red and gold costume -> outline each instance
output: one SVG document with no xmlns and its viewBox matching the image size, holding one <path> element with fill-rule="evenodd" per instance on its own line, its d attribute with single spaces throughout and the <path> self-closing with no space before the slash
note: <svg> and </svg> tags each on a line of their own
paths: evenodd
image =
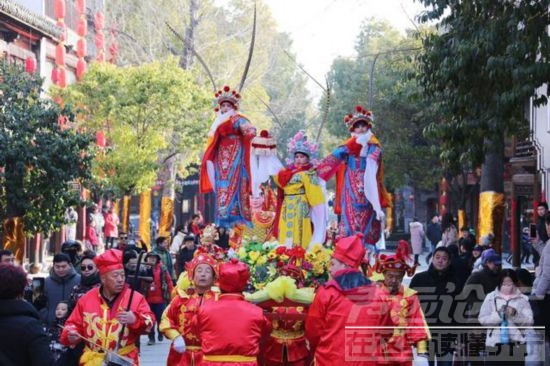
<svg viewBox="0 0 550 366">
<path fill-rule="evenodd" d="M 308 309 L 314 297 L 313 288 L 307 288 L 297 289 L 294 279 L 286 276 L 281 276 L 261 290 L 247 296 L 247 300 L 256 304 L 267 311 L 267 318 L 271 321 L 272 329 L 270 336 L 267 340 L 262 354 L 263 364 L 267 366 L 306 366 L 310 355 L 305 336 L 305 321 Z"/>
<path fill-rule="evenodd" d="M 429 330 L 416 291 L 400 284 L 398 290 L 393 293 L 381 280 L 379 287 L 383 301 L 388 302 L 390 309 L 390 325 L 394 327 L 393 331 L 384 334 L 385 343 L 381 350 L 385 358 L 377 364 L 382 365 L 412 365 L 413 361 L 412 346 L 417 347 L 417 354 L 427 354 L 427 342 L 430 338 Z M 410 266 L 407 262 L 409 255 L 409 247 L 407 241 L 401 240 L 395 255 L 387 256 L 383 255 L 378 258 L 375 267 L 376 272 L 381 273 L 392 271 L 406 273 L 411 277 L 414 273 L 416 266 Z"/>
<path fill-rule="evenodd" d="M 249 275 L 248 268 L 243 262 L 231 262 L 220 264 L 220 288 L 222 292 L 218 301 L 207 303 L 199 309 L 195 322 L 199 335 L 204 355 L 201 365 L 210 366 L 236 365 L 243 366 L 253 366 L 258 365 L 257 359 L 260 353 L 260 342 L 267 337 L 271 329 L 269 321 L 265 317 L 261 308 L 247 302 L 241 292 L 246 285 Z"/>
<path fill-rule="evenodd" d="M 70 345 L 68 337 L 68 330 L 76 330 L 82 337 L 86 338 L 84 352 L 80 359 L 80 365 L 92 366 L 101 365 L 105 356 L 105 350 L 115 350 L 120 333 L 123 328 L 116 317 L 118 313 L 126 311 L 132 290 L 127 285 L 116 297 L 110 308 L 105 299 L 100 293 L 101 287 L 94 288 L 80 298 L 71 314 L 67 320 L 59 341 L 64 345 Z M 135 343 L 141 334 L 147 334 L 153 327 L 155 323 L 153 314 L 144 297 L 139 292 L 134 292 L 130 308 L 136 318 L 136 322 L 125 326 L 117 353 L 121 355 L 132 359 L 135 365 L 139 365 L 139 352 Z M 115 269 L 122 269 L 122 251 L 111 249 L 93 260 L 102 274 Z"/>
<path fill-rule="evenodd" d="M 388 325 L 388 304 L 382 300 L 378 286 L 367 278 L 357 269 L 363 260 L 366 251 L 360 234 L 339 240 L 332 257 L 347 265 L 347 269 L 343 269 L 333 274 L 333 279 L 329 281 L 319 289 L 312 304 L 309 309 L 306 321 L 306 335 L 317 366 L 348 365 L 366 365 L 375 364 L 381 359 L 380 346 L 381 340 L 379 327 Z"/>
<path fill-rule="evenodd" d="M 181 335 L 186 343 L 186 351 L 183 353 L 176 352 L 172 344 L 167 359 L 167 365 L 174 366 L 178 366 L 197 365 L 201 364 L 202 358 L 201 342 L 196 330 L 190 324 L 197 313 L 200 307 L 207 303 L 217 301 L 219 294 L 210 290 L 200 294 L 193 288 L 185 288 L 183 289 L 178 286 L 177 295 L 171 302 L 163 313 L 159 328 L 168 339 L 173 340 Z M 191 281 L 195 268 L 200 264 L 209 264 L 213 268 L 215 273 L 217 273 L 217 262 L 210 256 L 201 252 L 187 266 L 187 280 Z M 185 273 L 180 276 L 185 276 Z"/>
<path fill-rule="evenodd" d="M 392 333 L 384 336 L 387 340 L 384 346 L 381 350 L 384 355 L 384 361 L 378 364 L 391 365 L 412 365 L 413 357 L 412 347 L 415 346 L 418 353 L 427 353 L 427 342 L 430 337 L 428 327 L 425 321 L 424 316 L 417 294 L 417 292 L 403 285 L 401 285 L 397 294 L 391 294 L 387 287 L 381 282 L 379 286 L 381 292 L 382 300 L 388 302 L 390 307 L 390 313 L 391 325 L 395 327 Z"/>
<path fill-rule="evenodd" d="M 175 351 L 171 345 L 167 361 L 167 365 L 173 366 L 198 365 L 202 359 L 202 354 L 200 340 L 196 331 L 190 327 L 190 323 L 200 307 L 206 304 L 217 300 L 219 294 L 209 290 L 201 294 L 192 289 L 188 289 L 184 296 L 178 295 L 168 306 L 163 314 L 159 329 L 163 332 L 166 337 L 172 340 L 181 335 L 186 343 L 186 351 L 182 354 Z"/>
<path fill-rule="evenodd" d="M 247 118 L 235 112 L 224 121 L 217 121 L 210 132 L 205 153 L 203 157 L 200 173 L 200 180 L 199 185 L 200 193 L 215 192 L 215 222 L 216 226 L 232 227 L 238 224 L 245 224 L 251 227 L 251 212 L 250 203 L 252 174 L 250 161 L 251 143 L 256 134 L 256 130 Z M 225 102 L 231 103 L 236 110 L 240 97 L 235 91 L 231 92 L 229 87 L 225 86 L 223 90 L 215 94 L 220 106 Z M 210 169 L 208 164 L 213 164 Z"/>
</svg>

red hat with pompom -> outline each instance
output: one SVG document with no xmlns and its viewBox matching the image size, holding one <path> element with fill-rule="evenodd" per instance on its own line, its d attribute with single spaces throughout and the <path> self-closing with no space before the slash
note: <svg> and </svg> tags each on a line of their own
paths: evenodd
<svg viewBox="0 0 550 366">
<path fill-rule="evenodd" d="M 250 277 L 249 268 L 245 263 L 241 262 L 234 258 L 232 258 L 230 262 L 220 264 L 219 269 L 219 287 L 222 292 L 227 293 L 239 293 L 244 291 Z"/>
<path fill-rule="evenodd" d="M 360 233 L 355 234 L 355 235 L 343 238 L 339 240 L 336 244 L 334 252 L 332 257 L 353 268 L 358 268 L 362 262 L 366 253 L 366 250 L 362 242 L 363 235 Z"/>
</svg>

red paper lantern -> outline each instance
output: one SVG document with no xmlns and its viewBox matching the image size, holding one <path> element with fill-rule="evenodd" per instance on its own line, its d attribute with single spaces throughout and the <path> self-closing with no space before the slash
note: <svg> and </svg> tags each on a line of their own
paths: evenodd
<svg viewBox="0 0 550 366">
<path fill-rule="evenodd" d="M 447 191 L 448 189 L 448 182 L 444 177 L 441 181 L 441 190 L 443 191 Z"/>
<path fill-rule="evenodd" d="M 82 39 L 78 39 L 76 44 L 77 56 L 80 58 L 82 58 L 86 56 L 87 52 L 87 43 L 85 38 L 80 38 Z"/>
<path fill-rule="evenodd" d="M 103 131 L 97 131 L 96 134 L 96 144 L 101 148 L 105 147 L 106 143 L 105 135 L 104 135 Z"/>
<path fill-rule="evenodd" d="M 66 10 L 65 4 L 65 0 L 56 0 L 54 4 L 54 10 L 56 18 L 65 18 Z"/>
<path fill-rule="evenodd" d="M 67 84 L 66 79 L 66 70 L 63 68 L 59 68 L 58 73 L 58 80 L 57 85 L 62 88 L 65 88 Z"/>
<path fill-rule="evenodd" d="M 28 56 L 25 61 L 25 68 L 26 72 L 30 73 L 34 73 L 35 72 L 37 67 L 36 60 L 34 56 Z"/>
<path fill-rule="evenodd" d="M 79 36 L 83 37 L 86 35 L 87 31 L 87 23 L 85 19 L 79 19 L 76 31 Z"/>
<path fill-rule="evenodd" d="M 63 44 L 58 44 L 56 47 L 56 64 L 59 66 L 64 66 L 65 64 L 65 56 L 66 52 L 65 48 Z"/>
<path fill-rule="evenodd" d="M 443 205 L 447 206 L 448 202 L 448 196 L 445 194 L 444 194 L 440 196 L 439 201 L 441 205 Z"/>
<path fill-rule="evenodd" d="M 58 71 L 57 67 L 54 66 L 53 70 L 52 68 L 51 79 L 54 84 L 57 84 L 58 78 Z"/>
<path fill-rule="evenodd" d="M 86 0 L 76 0 L 75 7 L 76 7 L 76 11 L 80 14 L 81 14 L 85 13 L 86 9 Z"/>
<path fill-rule="evenodd" d="M 78 80 L 80 80 L 85 72 L 87 67 L 87 65 L 84 59 L 80 58 L 77 62 L 76 69 L 76 73 Z"/>
<path fill-rule="evenodd" d="M 105 38 L 103 33 L 101 32 L 95 34 L 95 44 L 98 49 L 102 49 L 104 48 Z"/>
<path fill-rule="evenodd" d="M 98 11 L 95 15 L 95 26 L 96 30 L 103 29 L 104 27 L 104 16 L 102 12 Z"/>
</svg>

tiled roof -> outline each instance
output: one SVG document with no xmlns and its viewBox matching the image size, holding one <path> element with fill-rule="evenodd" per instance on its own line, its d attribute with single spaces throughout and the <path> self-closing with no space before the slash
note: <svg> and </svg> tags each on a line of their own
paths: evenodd
<svg viewBox="0 0 550 366">
<path fill-rule="evenodd" d="M 24 24 L 56 39 L 59 39 L 62 35 L 62 29 L 57 26 L 56 24 L 45 17 L 37 14 L 11 0 L 0 0 L 0 13 L 4 14 Z"/>
</svg>

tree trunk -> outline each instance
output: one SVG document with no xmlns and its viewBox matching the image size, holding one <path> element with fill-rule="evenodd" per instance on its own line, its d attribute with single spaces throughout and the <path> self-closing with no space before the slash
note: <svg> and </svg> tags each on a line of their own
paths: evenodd
<svg viewBox="0 0 550 366">
<path fill-rule="evenodd" d="M 486 137 L 483 144 L 488 148 L 482 166 L 480 186 L 480 198 L 478 238 L 493 232 L 495 238 L 492 246 L 500 253 L 502 249 L 502 240 L 504 216 L 504 204 L 505 200 L 504 193 L 503 175 L 504 171 L 504 135 L 499 135 L 490 139 Z"/>
<path fill-rule="evenodd" d="M 188 70 L 192 66 L 193 58 L 193 53 L 192 48 L 194 48 L 194 38 L 195 30 L 198 24 L 198 19 L 197 15 L 198 11 L 198 0 L 190 0 L 189 9 L 189 21 L 188 25 L 185 30 L 185 36 L 186 44 L 184 47 L 183 54 L 180 60 L 180 65 L 184 70 Z"/>
</svg>

